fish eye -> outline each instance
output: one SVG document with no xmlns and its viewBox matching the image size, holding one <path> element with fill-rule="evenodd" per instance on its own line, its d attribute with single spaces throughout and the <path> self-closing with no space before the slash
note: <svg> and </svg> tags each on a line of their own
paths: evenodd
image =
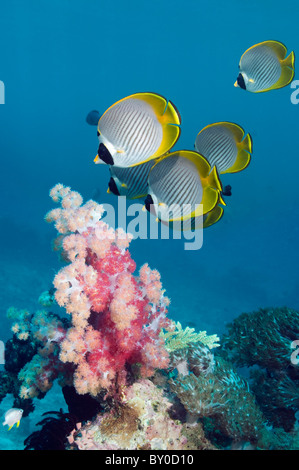
<svg viewBox="0 0 299 470">
<path fill-rule="evenodd" d="M 97 136 L 101 135 L 100 134 L 99 130 L 98 132 L 97 130 Z"/>
<path fill-rule="evenodd" d="M 101 142 L 98 148 L 98 157 L 105 163 L 109 165 L 114 165 L 114 161 L 109 151 L 106 146 L 102 143 Z"/>
</svg>

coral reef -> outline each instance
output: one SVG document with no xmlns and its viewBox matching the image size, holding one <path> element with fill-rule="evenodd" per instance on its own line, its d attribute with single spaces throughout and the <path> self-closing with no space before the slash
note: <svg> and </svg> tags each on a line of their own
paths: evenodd
<svg viewBox="0 0 299 470">
<path fill-rule="evenodd" d="M 195 345 L 190 348 L 179 350 L 171 358 L 171 366 L 177 369 L 178 375 L 170 380 L 171 390 L 180 400 L 188 414 L 187 422 L 196 422 L 200 418 L 212 417 L 215 428 L 234 442 L 246 441 L 257 443 L 264 425 L 263 415 L 256 405 L 254 397 L 250 392 L 247 382 L 238 375 L 231 365 L 222 359 L 216 359 L 212 353 L 203 345 Z M 185 368 L 181 366 L 185 362 Z"/>
<path fill-rule="evenodd" d="M 25 310 L 18 310 L 14 308 L 10 308 L 7 313 L 8 318 L 13 320 L 12 331 L 19 342 L 25 342 L 30 340 L 30 343 L 35 345 L 35 354 L 23 366 L 18 372 L 18 382 L 20 383 L 19 396 L 22 399 L 37 397 L 42 397 L 52 387 L 54 380 L 58 378 L 62 386 L 68 383 L 71 383 L 72 371 L 71 367 L 66 367 L 58 358 L 61 343 L 65 337 L 66 333 L 66 322 L 59 318 L 58 316 L 44 310 L 40 310 L 33 314 Z"/>
<path fill-rule="evenodd" d="M 6 314 L 12 322 L 13 337 L 7 341 L 5 369 L 0 375 L 0 401 L 8 392 L 13 394 L 15 407 L 24 409 L 24 416 L 32 411 L 35 398 L 43 398 L 56 379 L 60 384 L 69 412 L 51 412 L 38 424 L 43 427 L 25 440 L 26 449 L 36 449 L 179 450 L 229 448 L 289 449 L 298 447 L 298 432 L 294 429 L 295 413 L 298 408 L 298 363 L 290 364 L 290 342 L 298 339 L 298 313 L 289 309 L 268 309 L 249 315 L 243 314 L 231 324 L 219 348 L 219 338 L 176 323 L 167 318 L 169 299 L 165 296 L 159 273 L 144 264 L 138 272 L 128 249 L 132 237 L 121 229 L 113 230 L 103 221 L 103 207 L 93 201 L 83 204 L 80 194 L 59 184 L 51 190 L 50 197 L 61 206 L 46 214 L 46 221 L 54 222 L 58 235 L 53 246 L 60 254 L 64 265 L 54 277 L 54 288 L 41 294 L 39 301 L 43 308 L 34 312 L 10 308 Z M 239 375 L 234 366 L 255 366 L 250 383 Z M 54 302 L 66 310 L 65 318 L 49 311 Z"/>
<path fill-rule="evenodd" d="M 168 411 L 172 404 L 163 396 L 163 392 L 153 384 L 150 380 L 142 379 L 129 386 L 125 391 L 121 401 L 116 408 L 107 413 L 99 415 L 94 420 L 83 427 L 75 428 L 68 437 L 71 448 L 78 448 L 82 450 L 172 450 L 211 449 L 215 448 L 205 437 L 200 423 L 193 427 L 170 418 Z"/>
<path fill-rule="evenodd" d="M 250 373 L 251 377 L 250 385 L 258 403 L 269 423 L 278 428 L 282 428 L 286 431 L 291 431 L 296 421 L 295 414 L 299 406 L 299 367 L 296 361 L 291 360 L 293 341 L 299 339 L 299 312 L 288 307 L 263 309 L 249 314 L 245 312 L 228 325 L 228 333 L 223 336 L 221 343 L 221 354 L 238 366 L 244 366 L 251 367 Z"/>
<path fill-rule="evenodd" d="M 7 314 L 8 318 L 13 321 L 12 330 L 14 336 L 5 343 L 5 359 L 4 370 L 0 374 L 0 401 L 8 394 L 12 394 L 14 398 L 13 406 L 24 410 L 23 416 L 27 416 L 34 408 L 32 398 L 37 397 L 42 398 L 51 386 L 54 379 L 57 377 L 64 366 L 57 359 L 57 355 L 59 350 L 58 345 L 65 333 L 64 326 L 65 320 L 61 320 L 55 315 L 44 310 L 38 311 L 32 315 L 28 310 L 20 310 L 13 308 L 9 308 Z"/>
</svg>

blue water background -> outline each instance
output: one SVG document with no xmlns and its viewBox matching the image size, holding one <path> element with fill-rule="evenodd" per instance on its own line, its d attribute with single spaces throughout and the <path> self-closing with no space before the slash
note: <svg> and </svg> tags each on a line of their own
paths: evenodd
<svg viewBox="0 0 299 470">
<path fill-rule="evenodd" d="M 168 316 L 196 329 L 221 334 L 225 329 L 225 324 L 240 314 L 268 306 L 287 306 L 299 309 L 298 242 L 299 231 L 298 186 L 299 164 L 298 139 L 299 105 L 291 104 L 291 87 L 268 93 L 254 95 L 233 87 L 241 54 L 253 44 L 269 39 L 280 40 L 299 55 L 299 40 L 296 23 L 299 11 L 299 1 L 278 2 L 269 0 L 244 2 L 234 0 L 205 2 L 198 0 L 107 1 L 95 0 L 2 0 L 0 7 L 0 79 L 5 83 L 5 104 L 0 106 L 1 206 L 0 250 L 1 310 L 1 341 L 10 337 L 10 325 L 5 316 L 9 305 L 36 310 L 39 293 L 49 288 L 60 265 L 56 254 L 51 251 L 51 241 L 56 232 L 43 221 L 44 214 L 54 206 L 48 196 L 50 188 L 59 182 L 80 192 L 85 200 L 96 196 L 98 201 L 117 205 L 117 199 L 106 192 L 109 175 L 108 168 L 92 163 L 97 149 L 96 128 L 85 124 L 86 114 L 93 108 L 102 112 L 119 99 L 139 91 L 153 91 L 163 95 L 175 103 L 182 116 L 182 134 L 174 149 L 192 148 L 198 131 L 211 122 L 232 121 L 241 125 L 253 137 L 253 155 L 251 165 L 243 172 L 223 177 L 223 184 L 232 184 L 233 196 L 228 198 L 223 220 L 204 232 L 203 248 L 197 251 L 185 251 L 183 241 L 137 240 L 132 242 L 131 252 L 139 267 L 146 261 L 161 272 L 163 284 L 172 301 Z M 41 411 L 58 408 L 59 393 L 56 389 L 39 404 L 34 418 L 25 418 L 18 430 L 6 431 L 0 429 L 0 448 L 22 448 L 22 439 L 33 430 L 34 419 L 39 420 Z M 0 407 L 2 413 L 13 404 L 9 396 Z"/>
</svg>

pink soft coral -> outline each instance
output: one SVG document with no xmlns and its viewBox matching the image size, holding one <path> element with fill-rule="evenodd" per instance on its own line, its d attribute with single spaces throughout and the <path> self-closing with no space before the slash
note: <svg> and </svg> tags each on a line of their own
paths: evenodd
<svg viewBox="0 0 299 470">
<path fill-rule="evenodd" d="M 62 362 L 75 364 L 74 385 L 79 394 L 89 393 L 95 397 L 103 387 L 113 393 L 126 383 L 127 369 L 130 365 L 139 365 L 140 374 L 144 377 L 152 375 L 155 368 L 167 368 L 169 359 L 163 340 L 160 336 L 161 329 L 167 327 L 169 322 L 166 317 L 169 300 L 164 295 L 159 273 L 145 265 L 141 268 L 139 277 L 133 276 L 136 266 L 127 249 L 132 237 L 121 229 L 114 230 L 101 220 L 104 211 L 102 207 L 92 200 L 83 205 L 81 195 L 59 184 L 51 190 L 50 195 L 54 201 L 62 203 L 60 208 L 49 211 L 45 220 L 55 223 L 55 227 L 61 235 L 59 241 L 63 255 L 70 263 L 59 271 L 54 280 L 56 290 L 55 297 L 60 306 L 64 306 L 72 318 L 72 325 L 61 344 L 60 358 Z"/>
</svg>

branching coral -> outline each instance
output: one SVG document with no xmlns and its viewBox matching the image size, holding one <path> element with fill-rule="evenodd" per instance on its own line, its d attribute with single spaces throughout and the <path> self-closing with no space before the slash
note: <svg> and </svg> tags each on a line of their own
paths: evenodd
<svg viewBox="0 0 299 470">
<path fill-rule="evenodd" d="M 144 377 L 152 375 L 155 369 L 168 367 L 168 354 L 164 346 L 164 340 L 160 335 L 161 329 L 166 328 L 169 322 L 166 317 L 169 300 L 164 296 L 159 273 L 145 265 L 140 269 L 139 277 L 132 276 L 136 266 L 127 249 L 132 238 L 121 229 L 114 230 L 101 220 L 103 208 L 92 200 L 83 205 L 81 195 L 61 185 L 56 185 L 50 192 L 52 199 L 61 204 L 61 208 L 50 211 L 45 218 L 49 222 L 54 222 L 56 228 L 61 235 L 56 245 L 61 247 L 64 259 L 68 260 L 69 264 L 60 270 L 54 280 L 56 301 L 71 315 L 71 326 L 61 344 L 60 359 L 63 363 L 71 363 L 74 367 L 74 384 L 78 393 L 96 396 L 102 388 L 115 390 L 126 383 L 127 366 L 140 364 L 140 374 Z"/>
<path fill-rule="evenodd" d="M 219 337 L 216 335 L 207 335 L 205 330 L 195 334 L 195 328 L 186 327 L 184 330 L 180 322 L 173 322 L 170 328 L 169 327 L 167 332 L 162 331 L 160 335 L 164 338 L 165 342 L 166 349 L 170 352 L 180 349 L 185 348 L 189 345 L 200 343 L 206 346 L 210 349 L 212 349 L 219 346 Z"/>
</svg>

